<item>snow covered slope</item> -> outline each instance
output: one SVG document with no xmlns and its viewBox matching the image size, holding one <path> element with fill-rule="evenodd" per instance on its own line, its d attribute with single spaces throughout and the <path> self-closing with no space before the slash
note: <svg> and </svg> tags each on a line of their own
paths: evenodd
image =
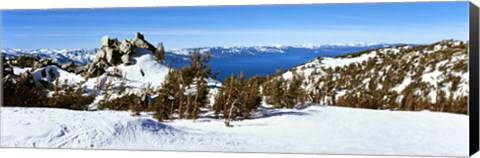
<svg viewBox="0 0 480 158">
<path fill-rule="evenodd" d="M 93 89 L 101 83 L 98 82 L 103 82 L 100 84 L 105 84 L 107 78 L 112 81 L 114 85 L 119 85 L 121 81 L 125 80 L 126 84 L 136 90 L 147 87 L 149 85 L 155 87 L 160 86 L 164 79 L 170 69 L 166 66 L 156 61 L 154 55 L 149 51 L 145 49 L 135 49 L 136 53 L 132 55 L 132 63 L 129 65 L 122 64 L 115 66 L 109 67 L 104 75 L 94 78 L 89 79 L 85 84 L 88 88 Z M 122 77 L 109 77 L 108 78 L 109 74 L 118 74 Z"/>
<path fill-rule="evenodd" d="M 1 147 L 78 148 L 166 150 L 214 151 L 261 152 L 340 154 L 408 155 L 437 156 L 468 156 L 468 116 L 454 114 L 431 112 L 399 112 L 323 106 L 314 105 L 303 109 L 273 109 L 266 107 L 261 108 L 256 119 L 232 122 L 232 128 L 225 127 L 223 121 L 203 117 L 195 122 L 188 120 L 177 120 L 166 123 L 160 123 L 145 115 L 138 117 L 132 117 L 129 112 L 107 111 L 75 111 L 60 109 L 36 108 L 1 108 Z"/>
<path fill-rule="evenodd" d="M 380 108 L 416 110 L 428 109 L 438 111 L 444 111 L 462 113 L 466 113 L 469 77 L 468 66 L 468 42 L 455 40 L 444 40 L 439 42 L 427 45 L 415 46 L 400 46 L 370 50 L 334 57 L 319 57 L 301 65 L 297 66 L 282 74 L 283 78 L 290 79 L 294 73 L 305 75 L 305 87 L 309 92 L 322 93 L 335 93 L 336 98 L 340 98 L 345 95 L 344 101 L 350 102 L 348 98 L 354 98 L 353 100 L 360 98 L 374 97 L 382 97 L 383 102 Z M 409 98 L 421 98 L 414 102 L 423 102 L 422 107 L 403 106 L 409 101 L 403 99 L 409 95 L 417 96 Z M 324 100 L 334 100 L 331 94 Z M 321 101 L 322 104 L 332 104 L 332 102 Z M 392 106 L 386 106 L 387 102 L 391 102 Z M 446 109 L 449 105 L 452 109 Z M 398 106 L 392 103 L 397 102 Z M 443 102 L 446 105 L 439 105 Z M 454 109 L 452 105 L 456 106 Z"/>
</svg>

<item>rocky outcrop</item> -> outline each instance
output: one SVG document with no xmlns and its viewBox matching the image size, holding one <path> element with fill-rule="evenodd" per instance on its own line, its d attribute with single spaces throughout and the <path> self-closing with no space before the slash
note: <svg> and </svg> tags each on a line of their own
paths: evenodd
<svg viewBox="0 0 480 158">
<path fill-rule="evenodd" d="M 62 64 L 60 68 L 69 72 L 75 72 L 76 68 L 76 65 L 72 62 L 69 62 Z"/>
<path fill-rule="evenodd" d="M 94 61 L 86 66 L 85 70 L 77 70 L 85 74 L 83 75 L 88 78 L 95 77 L 102 75 L 109 66 L 113 66 L 121 64 L 125 64 L 127 65 L 131 64 L 131 56 L 135 53 L 135 49 L 140 48 L 146 49 L 154 53 L 156 49 L 152 44 L 145 40 L 144 36 L 140 33 L 136 33 L 136 37 L 132 40 L 126 39 L 120 42 L 117 38 L 111 38 L 108 36 L 103 36 L 100 41 L 100 48 L 97 53 Z"/>
</svg>

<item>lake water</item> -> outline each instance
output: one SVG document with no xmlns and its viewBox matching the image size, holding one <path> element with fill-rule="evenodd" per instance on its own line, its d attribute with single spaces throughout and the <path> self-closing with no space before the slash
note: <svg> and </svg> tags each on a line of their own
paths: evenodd
<svg viewBox="0 0 480 158">
<path fill-rule="evenodd" d="M 320 56 L 333 57 L 340 55 L 348 54 L 370 49 L 384 47 L 382 44 L 377 46 L 359 47 L 345 47 L 322 49 L 313 49 L 297 48 L 299 49 L 291 48 L 286 50 L 285 53 L 255 53 L 255 55 L 245 53 L 237 54 L 225 55 L 225 53 L 215 55 L 215 52 L 212 52 L 213 56 L 208 64 L 212 67 L 213 73 L 218 72 L 217 80 L 222 81 L 233 73 L 237 75 L 243 70 L 247 79 L 248 78 L 257 75 L 275 74 L 277 66 L 282 71 L 290 69 L 294 67 L 305 63 Z M 165 56 L 168 64 L 175 68 L 180 68 L 188 64 L 187 58 L 184 56 L 181 57 L 169 55 Z"/>
</svg>

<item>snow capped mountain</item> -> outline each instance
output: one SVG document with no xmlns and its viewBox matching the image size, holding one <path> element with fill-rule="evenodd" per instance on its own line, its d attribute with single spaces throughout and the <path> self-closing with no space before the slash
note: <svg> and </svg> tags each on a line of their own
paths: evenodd
<svg viewBox="0 0 480 158">
<path fill-rule="evenodd" d="M 343 43 L 345 44 L 337 44 L 315 45 L 308 44 L 302 45 L 294 45 L 290 46 L 284 45 L 258 46 L 225 46 L 203 47 L 179 49 L 173 49 L 166 52 L 167 60 L 186 60 L 185 56 L 187 56 L 197 48 L 201 53 L 211 52 L 213 57 L 232 57 L 232 58 L 240 56 L 252 56 L 260 54 L 269 54 L 273 55 L 277 54 L 304 53 L 314 53 L 335 52 L 336 54 L 349 53 L 362 50 L 379 48 L 392 46 L 400 44 L 388 44 L 366 43 L 357 43 L 349 44 Z M 32 50 L 29 50 L 6 48 L 0 50 L 7 59 L 11 58 L 15 58 L 21 55 L 38 56 L 41 58 L 52 58 L 56 62 L 60 64 L 72 61 L 77 65 L 85 65 L 91 62 L 95 59 L 95 55 L 98 49 L 52 49 L 44 48 Z"/>
<path fill-rule="evenodd" d="M 328 51 L 334 49 L 339 52 L 352 52 L 359 49 L 371 49 L 385 47 L 393 46 L 398 44 L 360 43 L 345 43 L 341 44 L 336 44 L 314 45 L 310 44 L 300 45 L 294 45 L 290 46 L 286 45 L 281 45 L 259 46 L 225 46 L 203 47 L 194 48 L 178 49 L 173 49 L 167 52 L 174 54 L 181 55 L 187 55 L 197 49 L 202 53 L 211 52 L 213 56 L 219 56 L 221 57 L 227 54 L 244 55 L 255 55 L 263 53 L 316 53 Z"/>
<path fill-rule="evenodd" d="M 179 49 L 173 49 L 166 52 L 175 55 L 187 56 L 196 49 L 203 53 L 211 52 L 213 56 L 240 55 L 254 55 L 262 53 L 287 53 L 303 51 L 305 53 L 317 53 L 334 49 L 339 52 L 346 52 L 346 50 L 367 49 L 395 46 L 400 44 L 356 43 L 343 43 L 339 44 L 313 45 L 311 44 L 289 46 L 285 45 L 257 46 L 223 46 L 203 47 Z M 85 65 L 93 60 L 98 49 L 52 49 L 44 48 L 32 50 L 15 49 L 9 48 L 5 48 L 0 50 L 6 58 L 15 58 L 21 55 L 38 56 L 42 58 L 52 58 L 56 60 L 56 62 L 61 63 L 72 61 L 78 65 Z"/>
<path fill-rule="evenodd" d="M 73 49 L 69 50 L 65 49 L 47 49 L 45 48 L 33 50 L 11 49 L 5 48 L 7 49 L 2 49 L 0 50 L 4 57 L 8 59 L 13 58 L 15 58 L 21 55 L 35 56 L 39 56 L 41 58 L 51 58 L 56 62 L 60 64 L 68 62 L 73 62 L 78 65 L 85 65 L 91 62 L 95 57 L 95 55 L 98 49 Z"/>
</svg>

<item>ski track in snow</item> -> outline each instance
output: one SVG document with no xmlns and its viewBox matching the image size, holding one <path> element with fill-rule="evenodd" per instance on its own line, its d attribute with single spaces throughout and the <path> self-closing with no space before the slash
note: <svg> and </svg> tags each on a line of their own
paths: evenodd
<svg viewBox="0 0 480 158">
<path fill-rule="evenodd" d="M 258 113 L 264 114 L 254 119 L 233 122 L 230 128 L 225 127 L 222 119 L 212 119 L 208 117 L 203 117 L 195 121 L 189 120 L 176 120 L 164 123 L 158 122 L 145 113 L 139 117 L 132 117 L 128 111 L 75 111 L 62 109 L 42 108 L 1 108 L 1 147 L 72 148 L 129 149 L 154 150 L 222 151 L 253 152 L 308 153 L 398 155 L 459 156 L 468 156 L 468 116 L 455 114 L 431 112 L 410 112 L 358 109 L 329 106 L 310 106 L 304 109 L 277 109 L 262 107 Z"/>
</svg>

